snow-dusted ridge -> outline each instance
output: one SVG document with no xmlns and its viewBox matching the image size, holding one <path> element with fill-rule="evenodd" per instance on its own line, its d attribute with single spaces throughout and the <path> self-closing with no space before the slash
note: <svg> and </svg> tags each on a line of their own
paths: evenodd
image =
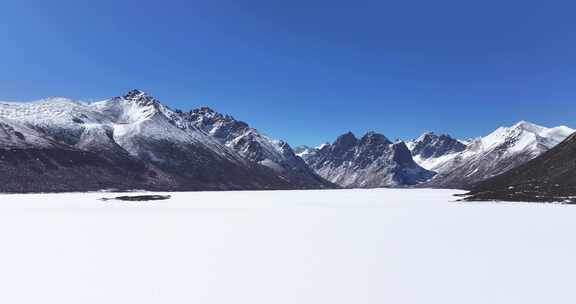
<svg viewBox="0 0 576 304">
<path fill-rule="evenodd" d="M 504 172 L 536 157 L 555 146 L 575 131 L 565 126 L 548 128 L 524 121 L 509 127 L 501 127 L 487 136 L 468 141 L 462 141 L 446 135 L 427 132 L 415 140 L 393 143 L 381 134 L 369 132 L 358 140 L 352 133 L 343 134 L 333 144 L 324 144 L 318 147 L 303 147 L 293 150 L 288 143 L 265 135 L 246 123 L 207 107 L 202 107 L 189 111 L 172 109 L 141 90 L 132 90 L 124 95 L 96 102 L 81 102 L 59 97 L 44 99 L 32 102 L 0 102 L 0 169 L 6 181 L 0 191 L 33 191 L 39 182 L 43 191 L 92 190 L 112 188 L 119 182 L 122 189 L 128 188 L 177 190 L 182 189 L 270 189 L 335 187 L 331 182 L 347 187 L 382 187 L 415 186 L 466 188 L 480 181 Z M 83 189 L 83 183 L 91 183 L 87 189 Z M 99 167 L 100 173 L 90 172 Z M 102 178 L 89 179 L 97 174 Z M 25 182 L 9 182 L 21 179 Z"/>
<path fill-rule="evenodd" d="M 255 129 L 251 127 L 245 122 L 237 120 L 232 116 L 219 113 L 208 107 L 202 107 L 183 114 L 185 118 L 191 125 L 207 134 L 222 144 L 232 149 L 250 161 L 260 164 L 269 168 L 295 183 L 314 184 L 323 187 L 331 185 L 310 169 L 306 163 L 299 157 L 295 153 L 288 143 L 281 140 L 271 138 Z"/>
<path fill-rule="evenodd" d="M 400 187 L 414 185 L 427 180 L 434 176 L 433 172 L 426 170 L 415 163 L 407 146 L 403 141 L 393 143 L 383 135 L 373 132 L 369 132 L 359 139 L 351 132 L 339 136 L 332 144 L 327 144 L 315 149 L 308 148 L 302 156 L 307 163 L 321 176 L 343 187 L 354 188 Z"/>
<path fill-rule="evenodd" d="M 501 127 L 486 136 L 475 139 L 469 143 L 463 151 L 449 154 L 421 163 L 431 170 L 438 172 L 437 176 L 426 185 L 433 186 L 466 188 L 483 180 L 505 172 L 522 164 L 538 156 L 557 145 L 574 132 L 571 128 L 564 126 L 549 128 L 525 121 L 521 121 L 510 127 Z"/>
<path fill-rule="evenodd" d="M 0 103 L 0 142 L 5 147 L 25 149 L 24 157 L 41 160 L 34 167 L 14 168 L 24 166 L 11 155 L 0 155 L 0 167 L 5 166 L 8 173 L 2 178 L 15 179 L 36 177 L 27 170 L 55 176 L 45 179 L 47 186 L 40 185 L 41 191 L 96 190 L 100 188 L 114 188 L 115 181 L 123 179 L 129 184 L 120 188 L 193 190 L 198 189 L 263 189 L 324 188 L 333 186 L 313 173 L 301 159 L 295 156 L 288 144 L 268 137 L 229 116 L 195 110 L 187 112 L 172 109 L 141 90 L 133 90 L 123 95 L 106 100 L 88 103 L 62 98 L 52 98 L 23 103 L 7 102 Z M 239 129 L 208 130 L 198 123 L 213 115 L 226 118 L 224 125 L 244 126 Z M 83 189 L 80 180 L 89 178 L 90 172 L 86 167 L 93 166 L 100 162 L 107 169 L 104 180 L 96 179 L 90 187 Z M 74 167 L 67 167 L 69 173 L 62 169 L 61 162 L 67 160 L 54 160 L 55 156 L 70 153 L 79 163 Z M 136 177 L 126 179 L 126 173 L 113 168 L 132 163 L 126 170 L 136 165 L 140 170 Z M 23 183 L 23 188 L 17 185 L 5 188 L 4 191 L 35 191 L 34 185 Z M 72 186 L 73 182 L 62 183 L 64 176 L 73 181 L 78 179 L 78 184 Z M 225 140 L 218 136 L 230 131 Z M 57 154 L 60 149 L 69 152 Z M 24 174 L 29 177 L 22 177 L 18 174 Z"/>
<path fill-rule="evenodd" d="M 409 141 L 407 144 L 416 163 L 429 170 L 433 170 L 437 164 L 457 153 L 466 149 L 466 145 L 446 134 L 442 134 L 438 135 L 432 132 L 425 132 L 419 138 Z"/>
<path fill-rule="evenodd" d="M 476 183 L 516 167 L 538 156 L 557 145 L 575 131 L 567 126 L 548 128 L 525 121 L 521 121 L 510 127 L 501 127 L 486 136 L 464 141 L 454 138 L 449 135 L 426 132 L 417 138 L 406 142 L 405 145 L 410 152 L 412 160 L 417 166 L 434 173 L 427 175 L 419 171 L 421 176 L 433 177 L 427 181 L 420 178 L 414 183 L 406 183 L 410 185 L 432 187 L 468 188 Z M 298 154 L 318 173 L 327 179 L 346 187 L 372 187 L 376 184 L 380 186 L 402 186 L 407 184 L 390 179 L 390 164 L 382 166 L 383 161 L 378 159 L 362 160 L 362 166 L 353 165 L 361 159 L 358 152 L 343 153 L 349 149 L 354 150 L 358 141 L 351 132 L 340 137 L 334 144 L 315 148 L 303 146 L 298 148 Z M 386 154 L 387 147 L 378 147 L 378 153 Z M 333 148 L 347 142 L 346 147 Z M 365 168 L 373 166 L 368 174 Z M 396 143 L 404 145 L 403 142 Z"/>
</svg>

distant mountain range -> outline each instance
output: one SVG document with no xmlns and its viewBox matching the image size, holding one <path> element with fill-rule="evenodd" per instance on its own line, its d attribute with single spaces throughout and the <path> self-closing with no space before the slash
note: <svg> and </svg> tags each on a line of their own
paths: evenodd
<svg viewBox="0 0 576 304">
<path fill-rule="evenodd" d="M 351 133 L 340 135 L 333 144 L 326 144 L 318 148 L 298 147 L 301 157 L 321 176 L 332 182 L 344 187 L 356 188 L 412 186 L 439 188 L 469 189 L 479 182 L 512 169 L 538 156 L 558 144 L 575 131 L 567 127 L 545 128 L 528 122 L 522 121 L 511 127 L 502 127 L 487 136 L 475 139 L 468 142 L 455 139 L 445 134 L 439 135 L 429 132 L 425 133 L 418 138 L 407 142 L 392 143 L 383 135 L 371 132 L 359 140 Z M 377 138 L 377 140 L 367 140 L 370 138 Z"/>
<path fill-rule="evenodd" d="M 323 189 L 338 188 L 417 187 L 472 189 L 473 197 L 488 198 L 487 193 L 502 193 L 503 189 L 528 189 L 525 182 L 521 187 L 515 182 L 531 180 L 547 191 L 557 190 L 556 197 L 570 192 L 572 180 L 556 171 L 544 170 L 540 162 L 560 163 L 567 167 L 571 158 L 568 147 L 550 157 L 553 150 L 569 145 L 565 140 L 575 131 L 567 127 L 547 128 L 523 121 L 511 127 L 501 127 L 487 136 L 465 141 L 447 135 L 428 132 L 413 140 L 392 142 L 385 135 L 369 132 L 359 138 L 350 132 L 340 136 L 333 142 L 314 147 L 301 146 L 294 149 L 286 142 L 268 137 L 244 122 L 206 107 L 185 111 L 171 109 L 153 97 L 139 90 L 133 90 L 123 95 L 99 102 L 85 103 L 63 98 L 51 98 L 33 102 L 0 102 L 0 192 L 47 192 L 145 189 L 170 191 L 272 189 Z M 556 180 L 554 176 L 560 176 L 570 182 L 546 188 L 541 180 Z"/>
<path fill-rule="evenodd" d="M 432 157 L 427 158 L 421 154 L 416 154 L 416 158 L 420 164 L 428 169 L 438 173 L 434 178 L 421 185 L 425 187 L 435 187 L 468 189 L 482 180 L 498 175 L 522 164 L 536 157 L 555 146 L 575 131 L 564 126 L 553 128 L 546 128 L 528 122 L 522 121 L 510 127 L 501 127 L 487 136 L 475 139 L 463 146 L 448 140 L 438 141 L 445 144 L 438 148 L 439 153 Z M 423 141 L 417 141 L 416 147 Z"/>
<path fill-rule="evenodd" d="M 347 133 L 338 137 L 333 144 L 328 144 L 316 149 L 305 149 L 306 153 L 300 154 L 312 169 L 327 180 L 343 187 L 356 188 L 371 188 L 415 185 L 428 180 L 434 176 L 434 172 L 426 170 L 414 162 L 410 151 L 404 142 L 393 143 L 383 135 L 373 132 L 369 132 L 359 139 L 352 133 Z"/>
</svg>

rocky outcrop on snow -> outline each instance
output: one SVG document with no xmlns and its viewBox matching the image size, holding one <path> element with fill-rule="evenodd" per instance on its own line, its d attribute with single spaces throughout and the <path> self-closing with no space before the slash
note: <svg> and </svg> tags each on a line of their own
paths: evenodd
<svg viewBox="0 0 576 304">
<path fill-rule="evenodd" d="M 414 162 L 410 151 L 404 142 L 393 143 L 383 135 L 373 132 L 369 132 L 359 139 L 350 132 L 338 137 L 334 143 L 325 145 L 318 149 L 304 155 L 303 156 L 308 165 L 324 178 L 343 187 L 353 188 L 357 187 L 362 188 L 391 187 L 413 185 L 430 179 L 434 173 L 421 167 Z"/>
</svg>

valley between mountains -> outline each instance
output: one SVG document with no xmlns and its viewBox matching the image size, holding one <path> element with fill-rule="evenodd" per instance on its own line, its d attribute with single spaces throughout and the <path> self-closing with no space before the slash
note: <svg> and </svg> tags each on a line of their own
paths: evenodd
<svg viewBox="0 0 576 304">
<path fill-rule="evenodd" d="M 418 138 L 406 141 L 391 141 L 386 135 L 370 132 L 359 137 L 349 132 L 319 147 L 291 147 L 288 143 L 265 135 L 247 123 L 205 107 L 184 111 L 170 108 L 143 91 L 133 90 L 120 96 L 97 102 L 87 103 L 64 98 L 52 98 L 31 102 L 0 102 L 0 191 L 21 193 L 114 190 L 120 191 L 139 190 L 162 191 L 310 189 L 402 187 L 452 188 L 472 190 L 473 198 L 483 200 L 565 200 L 576 195 L 576 171 L 571 169 L 576 162 L 574 130 L 564 126 L 550 128 L 523 121 L 508 127 L 500 127 L 486 136 L 464 141 L 445 134 L 425 133 Z"/>
</svg>

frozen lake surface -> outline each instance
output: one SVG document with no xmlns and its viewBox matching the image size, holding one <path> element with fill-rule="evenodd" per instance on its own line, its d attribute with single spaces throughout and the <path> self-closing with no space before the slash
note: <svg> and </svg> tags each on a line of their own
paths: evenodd
<svg viewBox="0 0 576 304">
<path fill-rule="evenodd" d="M 456 203 L 452 195 L 458 191 L 382 189 L 363 190 L 171 193 L 174 197 L 167 201 L 136 202 L 98 201 L 99 198 L 117 196 L 109 193 L 18 195 L 0 195 L 0 303 L 114 304 L 235 303 L 259 304 L 412 303 L 466 304 L 475 303 L 576 303 L 572 279 L 576 276 L 576 206 L 551 204 L 497 203 Z"/>
</svg>

